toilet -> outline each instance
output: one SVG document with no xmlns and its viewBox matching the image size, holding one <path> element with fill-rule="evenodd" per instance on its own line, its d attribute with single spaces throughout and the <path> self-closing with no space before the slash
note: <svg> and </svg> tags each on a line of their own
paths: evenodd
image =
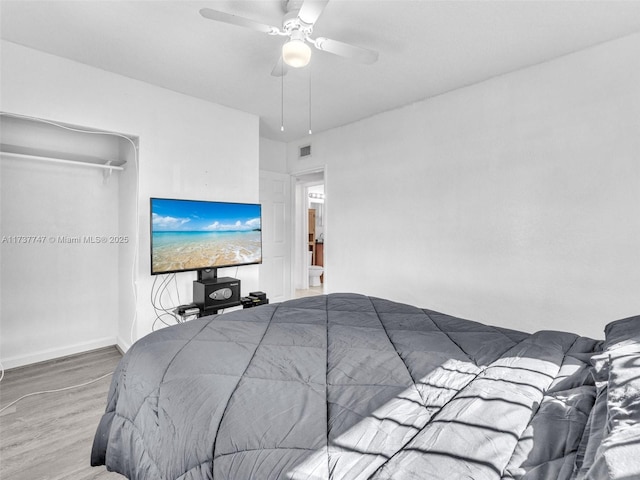
<svg viewBox="0 0 640 480">
<path fill-rule="evenodd" d="M 321 284 L 320 276 L 323 274 L 323 266 L 311 265 L 312 259 L 312 252 L 309 252 L 309 264 L 308 268 L 309 272 L 309 286 L 320 286 Z"/>
</svg>

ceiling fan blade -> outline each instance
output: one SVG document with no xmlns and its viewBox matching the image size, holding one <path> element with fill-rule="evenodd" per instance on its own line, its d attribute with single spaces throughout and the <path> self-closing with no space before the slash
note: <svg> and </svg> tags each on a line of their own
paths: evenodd
<svg viewBox="0 0 640 480">
<path fill-rule="evenodd" d="M 320 50 L 324 51 L 348 58 L 360 63 L 369 64 L 375 63 L 378 59 L 379 55 L 377 51 L 372 50 L 352 45 L 322 37 L 318 37 L 314 42 L 315 47 Z"/>
<path fill-rule="evenodd" d="M 199 12 L 203 17 L 212 20 L 249 28 L 261 32 L 269 34 L 276 34 L 280 31 L 278 28 L 238 16 L 218 11 L 208 8 L 202 8 Z"/>
<path fill-rule="evenodd" d="M 271 75 L 277 77 L 281 77 L 287 74 L 288 70 L 288 66 L 283 60 L 282 56 L 280 56 L 278 60 L 271 73 Z"/>
<path fill-rule="evenodd" d="M 329 0 L 305 0 L 298 14 L 298 18 L 306 24 L 311 25 L 315 24 L 319 16 L 320 16 Z"/>
</svg>

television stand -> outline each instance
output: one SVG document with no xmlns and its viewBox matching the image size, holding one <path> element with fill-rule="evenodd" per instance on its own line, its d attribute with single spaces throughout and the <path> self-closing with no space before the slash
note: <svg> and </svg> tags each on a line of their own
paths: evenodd
<svg viewBox="0 0 640 480">
<path fill-rule="evenodd" d="M 218 277 L 217 272 L 217 268 L 208 268 L 210 269 L 205 269 L 197 270 L 197 281 L 204 282 L 217 280 Z"/>
</svg>

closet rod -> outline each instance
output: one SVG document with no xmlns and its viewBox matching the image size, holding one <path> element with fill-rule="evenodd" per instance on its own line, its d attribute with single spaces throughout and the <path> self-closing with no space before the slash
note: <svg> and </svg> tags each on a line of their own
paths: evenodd
<svg viewBox="0 0 640 480">
<path fill-rule="evenodd" d="M 98 168 L 110 170 L 116 170 L 121 171 L 125 169 L 121 166 L 117 166 L 106 164 L 97 164 L 79 161 L 62 159 L 51 157 L 42 156 L 26 154 L 15 153 L 11 152 L 0 151 L 1 154 L 4 155 L 28 159 L 60 163 L 77 165 Z"/>
</svg>

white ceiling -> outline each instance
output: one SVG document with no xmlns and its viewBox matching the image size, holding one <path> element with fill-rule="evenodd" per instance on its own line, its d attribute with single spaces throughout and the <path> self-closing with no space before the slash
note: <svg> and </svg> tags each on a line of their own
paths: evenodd
<svg viewBox="0 0 640 480">
<path fill-rule="evenodd" d="M 278 58 L 282 37 L 273 37 L 247 29 L 208 20 L 199 15 L 199 8 L 207 7 L 280 27 L 284 10 L 280 0 L 143 1 L 51 0 L 1 0 L 1 35 L 3 39 L 260 116 L 260 136 L 288 142 L 308 135 L 309 119 L 314 133 L 342 125 L 394 108 L 640 31 L 640 1 L 487 1 L 331 0 L 315 25 L 314 36 L 323 36 L 380 51 L 378 63 L 363 66 L 315 49 L 309 67 L 289 71 L 283 82 L 270 74 Z M 280 131 L 283 110 L 285 131 Z"/>
</svg>

